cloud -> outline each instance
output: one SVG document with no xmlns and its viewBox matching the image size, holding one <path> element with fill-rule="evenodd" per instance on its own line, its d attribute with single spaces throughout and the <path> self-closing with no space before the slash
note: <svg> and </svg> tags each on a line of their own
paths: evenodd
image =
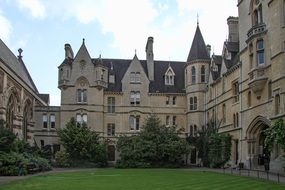
<svg viewBox="0 0 285 190">
<path fill-rule="evenodd" d="M 43 4 L 40 0 L 18 0 L 18 4 L 21 10 L 27 11 L 33 17 L 39 19 L 45 18 L 46 14 L 45 6 Z"/>
<path fill-rule="evenodd" d="M 12 30 L 12 26 L 9 20 L 3 16 L 1 10 L 0 11 L 0 37 L 2 40 L 7 42 L 8 40 L 9 42 L 9 38 Z"/>
</svg>

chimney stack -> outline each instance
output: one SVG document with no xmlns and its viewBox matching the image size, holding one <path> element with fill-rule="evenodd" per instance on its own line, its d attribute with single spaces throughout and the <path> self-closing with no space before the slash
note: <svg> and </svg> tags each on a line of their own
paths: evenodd
<svg viewBox="0 0 285 190">
<path fill-rule="evenodd" d="M 230 16 L 232 17 L 228 17 L 227 21 L 229 33 L 228 36 L 228 41 L 231 42 L 239 42 L 239 19 L 238 17 L 234 17 Z"/>
<path fill-rule="evenodd" d="M 207 51 L 209 56 L 211 57 L 211 45 L 208 44 L 206 47 Z"/>
<path fill-rule="evenodd" d="M 148 38 L 145 51 L 146 51 L 146 57 L 148 72 L 148 76 L 150 81 L 153 81 L 154 79 L 154 63 L 153 46 L 153 37 L 148 37 Z"/>
</svg>

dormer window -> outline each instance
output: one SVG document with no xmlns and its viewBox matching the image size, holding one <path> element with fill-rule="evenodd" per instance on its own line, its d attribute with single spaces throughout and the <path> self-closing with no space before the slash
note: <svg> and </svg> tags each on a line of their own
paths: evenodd
<svg viewBox="0 0 285 190">
<path fill-rule="evenodd" d="M 164 78 L 165 76 L 165 85 L 174 85 L 175 74 L 173 70 L 170 65 L 169 66 L 166 72 Z"/>
</svg>

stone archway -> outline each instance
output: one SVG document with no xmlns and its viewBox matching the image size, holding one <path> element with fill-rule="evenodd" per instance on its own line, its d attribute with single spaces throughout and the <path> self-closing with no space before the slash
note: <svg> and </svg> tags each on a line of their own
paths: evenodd
<svg viewBox="0 0 285 190">
<path fill-rule="evenodd" d="M 15 107 L 15 103 L 16 105 L 15 99 L 13 95 L 11 95 L 8 100 L 7 106 L 6 109 L 6 121 L 7 127 L 11 130 L 13 130 L 14 121 Z"/>
<path fill-rule="evenodd" d="M 264 158 L 269 156 L 269 153 L 264 145 L 265 136 L 264 134 L 264 130 L 268 128 L 270 125 L 270 121 L 264 117 L 262 116 L 257 116 L 250 124 L 246 132 L 247 138 L 248 153 L 249 161 L 249 167 L 252 169 L 259 169 L 264 166 Z"/>
</svg>

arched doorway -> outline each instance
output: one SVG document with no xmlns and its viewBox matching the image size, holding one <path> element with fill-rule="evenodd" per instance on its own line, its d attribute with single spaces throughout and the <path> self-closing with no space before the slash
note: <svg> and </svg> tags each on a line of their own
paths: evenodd
<svg viewBox="0 0 285 190">
<path fill-rule="evenodd" d="M 260 116 L 258 116 L 252 121 L 247 130 L 247 139 L 248 147 L 249 167 L 252 169 L 263 169 L 266 160 L 264 159 L 270 157 L 270 153 L 267 149 L 264 144 L 265 137 L 264 130 L 268 128 L 270 125 L 270 121 L 264 117 Z"/>
</svg>

